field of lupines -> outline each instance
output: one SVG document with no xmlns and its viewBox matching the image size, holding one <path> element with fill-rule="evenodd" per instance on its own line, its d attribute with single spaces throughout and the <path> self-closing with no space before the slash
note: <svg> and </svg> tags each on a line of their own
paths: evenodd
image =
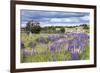
<svg viewBox="0 0 100 73">
<path fill-rule="evenodd" d="M 30 36 L 23 32 L 21 32 L 21 62 L 23 63 L 30 62 L 28 63 L 33 62 L 46 62 L 59 61 L 63 61 L 78 60 L 85 60 L 89 59 L 89 35 L 86 33 L 74 33 L 58 34 L 41 34 L 43 33 L 37 34 L 31 34 Z"/>
</svg>

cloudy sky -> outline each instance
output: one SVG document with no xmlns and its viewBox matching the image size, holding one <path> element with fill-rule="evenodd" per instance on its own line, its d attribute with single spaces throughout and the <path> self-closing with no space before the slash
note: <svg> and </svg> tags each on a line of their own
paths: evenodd
<svg viewBox="0 0 100 73">
<path fill-rule="evenodd" d="M 39 25 L 43 27 L 44 26 L 74 26 L 82 24 L 89 24 L 90 21 L 89 18 L 90 13 L 86 12 L 68 12 L 54 11 L 47 11 L 33 10 L 21 10 L 21 25 L 22 27 L 26 26 L 26 23 L 31 20 L 37 21 L 41 24 Z"/>
</svg>

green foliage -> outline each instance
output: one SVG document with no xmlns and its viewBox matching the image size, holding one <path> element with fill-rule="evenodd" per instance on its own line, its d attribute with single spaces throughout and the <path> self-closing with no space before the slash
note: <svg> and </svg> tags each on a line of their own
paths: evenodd
<svg viewBox="0 0 100 73">
<path fill-rule="evenodd" d="M 86 47 L 86 48 L 82 54 L 80 54 L 80 59 L 82 60 L 86 59 L 84 60 L 88 60 L 90 56 L 89 52 L 90 54 L 89 49 L 89 47 Z"/>
<path fill-rule="evenodd" d="M 32 32 L 30 33 L 39 33 L 41 29 L 40 25 L 39 24 L 41 23 L 37 22 L 30 21 L 25 25 L 27 25 L 26 28 L 26 32 L 28 33 Z"/>
<path fill-rule="evenodd" d="M 32 33 L 40 33 L 41 27 L 39 26 L 34 26 L 31 30 Z"/>
<path fill-rule="evenodd" d="M 56 29 L 57 28 L 53 26 L 50 26 L 46 27 L 42 27 L 41 32 L 48 33 L 55 33 Z"/>
<path fill-rule="evenodd" d="M 79 25 L 83 27 L 83 29 L 89 29 L 89 26 L 86 24 L 82 24 L 84 25 Z"/>
<path fill-rule="evenodd" d="M 65 28 L 63 27 L 61 28 L 60 29 L 61 33 L 65 33 Z"/>
<path fill-rule="evenodd" d="M 54 61 L 60 61 L 67 60 L 71 60 L 71 54 L 70 53 L 66 53 L 66 55 L 64 52 L 58 53 L 60 52 L 55 52 L 57 53 L 53 54 L 50 52 L 46 53 L 48 54 L 42 53 L 38 53 L 40 54 L 30 56 L 23 58 L 21 62 L 23 63 L 30 62 L 28 63 L 33 62 L 41 62 Z"/>
</svg>

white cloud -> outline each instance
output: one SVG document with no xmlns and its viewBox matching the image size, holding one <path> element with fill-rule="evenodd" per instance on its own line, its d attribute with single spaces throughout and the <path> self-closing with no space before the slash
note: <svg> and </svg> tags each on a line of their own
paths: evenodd
<svg viewBox="0 0 100 73">
<path fill-rule="evenodd" d="M 83 20 L 89 20 L 90 19 L 89 16 L 84 16 L 80 18 Z"/>
<path fill-rule="evenodd" d="M 81 20 L 77 17 L 72 17 L 70 18 L 71 22 L 79 23 L 80 21 Z"/>
<path fill-rule="evenodd" d="M 61 22 L 65 19 L 59 18 L 54 18 L 50 19 L 50 22 Z"/>
<path fill-rule="evenodd" d="M 65 23 L 70 22 L 68 23 L 73 22 L 80 22 L 80 19 L 78 18 L 73 17 L 69 18 L 54 18 L 50 19 L 50 22 L 67 22 Z"/>
<path fill-rule="evenodd" d="M 73 21 L 69 18 L 54 18 L 50 19 L 50 22 L 69 22 Z"/>
<path fill-rule="evenodd" d="M 22 22 L 21 27 L 26 27 L 27 21 L 26 22 Z"/>
</svg>

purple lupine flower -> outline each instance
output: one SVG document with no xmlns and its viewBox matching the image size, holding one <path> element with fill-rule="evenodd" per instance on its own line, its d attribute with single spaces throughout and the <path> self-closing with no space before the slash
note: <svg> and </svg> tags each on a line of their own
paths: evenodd
<svg viewBox="0 0 100 73">
<path fill-rule="evenodd" d="M 84 49 L 85 47 L 85 43 L 81 42 L 80 41 L 79 47 L 80 49 Z"/>
<path fill-rule="evenodd" d="M 89 35 L 88 35 L 84 33 L 69 33 L 67 34 L 68 42 L 66 43 L 69 43 L 65 45 L 66 50 L 68 47 L 68 51 L 72 53 L 75 52 L 77 52 L 79 54 L 84 51 L 86 45 L 89 38 Z"/>
<path fill-rule="evenodd" d="M 77 33 L 76 37 L 74 38 L 77 38 L 83 42 L 84 40 L 88 40 L 89 39 L 89 35 L 84 33 Z"/>
<path fill-rule="evenodd" d="M 70 51 L 71 53 L 72 49 L 74 49 L 73 41 L 71 40 L 69 40 L 68 43 L 68 51 Z"/>
<path fill-rule="evenodd" d="M 38 37 L 38 42 L 44 44 L 48 43 L 47 39 L 44 37 L 40 37 L 39 39 Z"/>
<path fill-rule="evenodd" d="M 69 41 L 65 39 L 64 38 L 63 43 L 67 44 L 68 42 Z"/>
<path fill-rule="evenodd" d="M 59 49 L 59 45 L 55 43 L 50 46 L 50 51 L 54 52 L 58 47 Z"/>
<path fill-rule="evenodd" d="M 85 46 L 83 42 L 78 39 L 72 39 L 74 40 L 69 40 L 68 45 L 68 51 L 72 52 L 76 50 L 74 49 L 78 49 L 83 50 Z"/>
<path fill-rule="evenodd" d="M 81 39 L 85 39 L 83 38 L 88 39 L 89 39 L 89 35 L 84 33 L 70 33 L 66 35 L 69 37 L 71 37 Z"/>
<path fill-rule="evenodd" d="M 57 42 L 53 42 L 50 46 L 50 50 L 51 52 L 55 52 L 56 50 L 60 50 L 61 48 L 60 49 L 61 44 L 62 43 L 60 43 L 56 41 Z"/>
<path fill-rule="evenodd" d="M 52 42 L 59 40 L 60 37 L 57 35 L 50 35 L 49 37 L 48 35 L 48 40 Z"/>
<path fill-rule="evenodd" d="M 78 53 L 76 52 L 75 52 L 71 54 L 72 60 L 79 60 L 80 58 Z"/>
</svg>

